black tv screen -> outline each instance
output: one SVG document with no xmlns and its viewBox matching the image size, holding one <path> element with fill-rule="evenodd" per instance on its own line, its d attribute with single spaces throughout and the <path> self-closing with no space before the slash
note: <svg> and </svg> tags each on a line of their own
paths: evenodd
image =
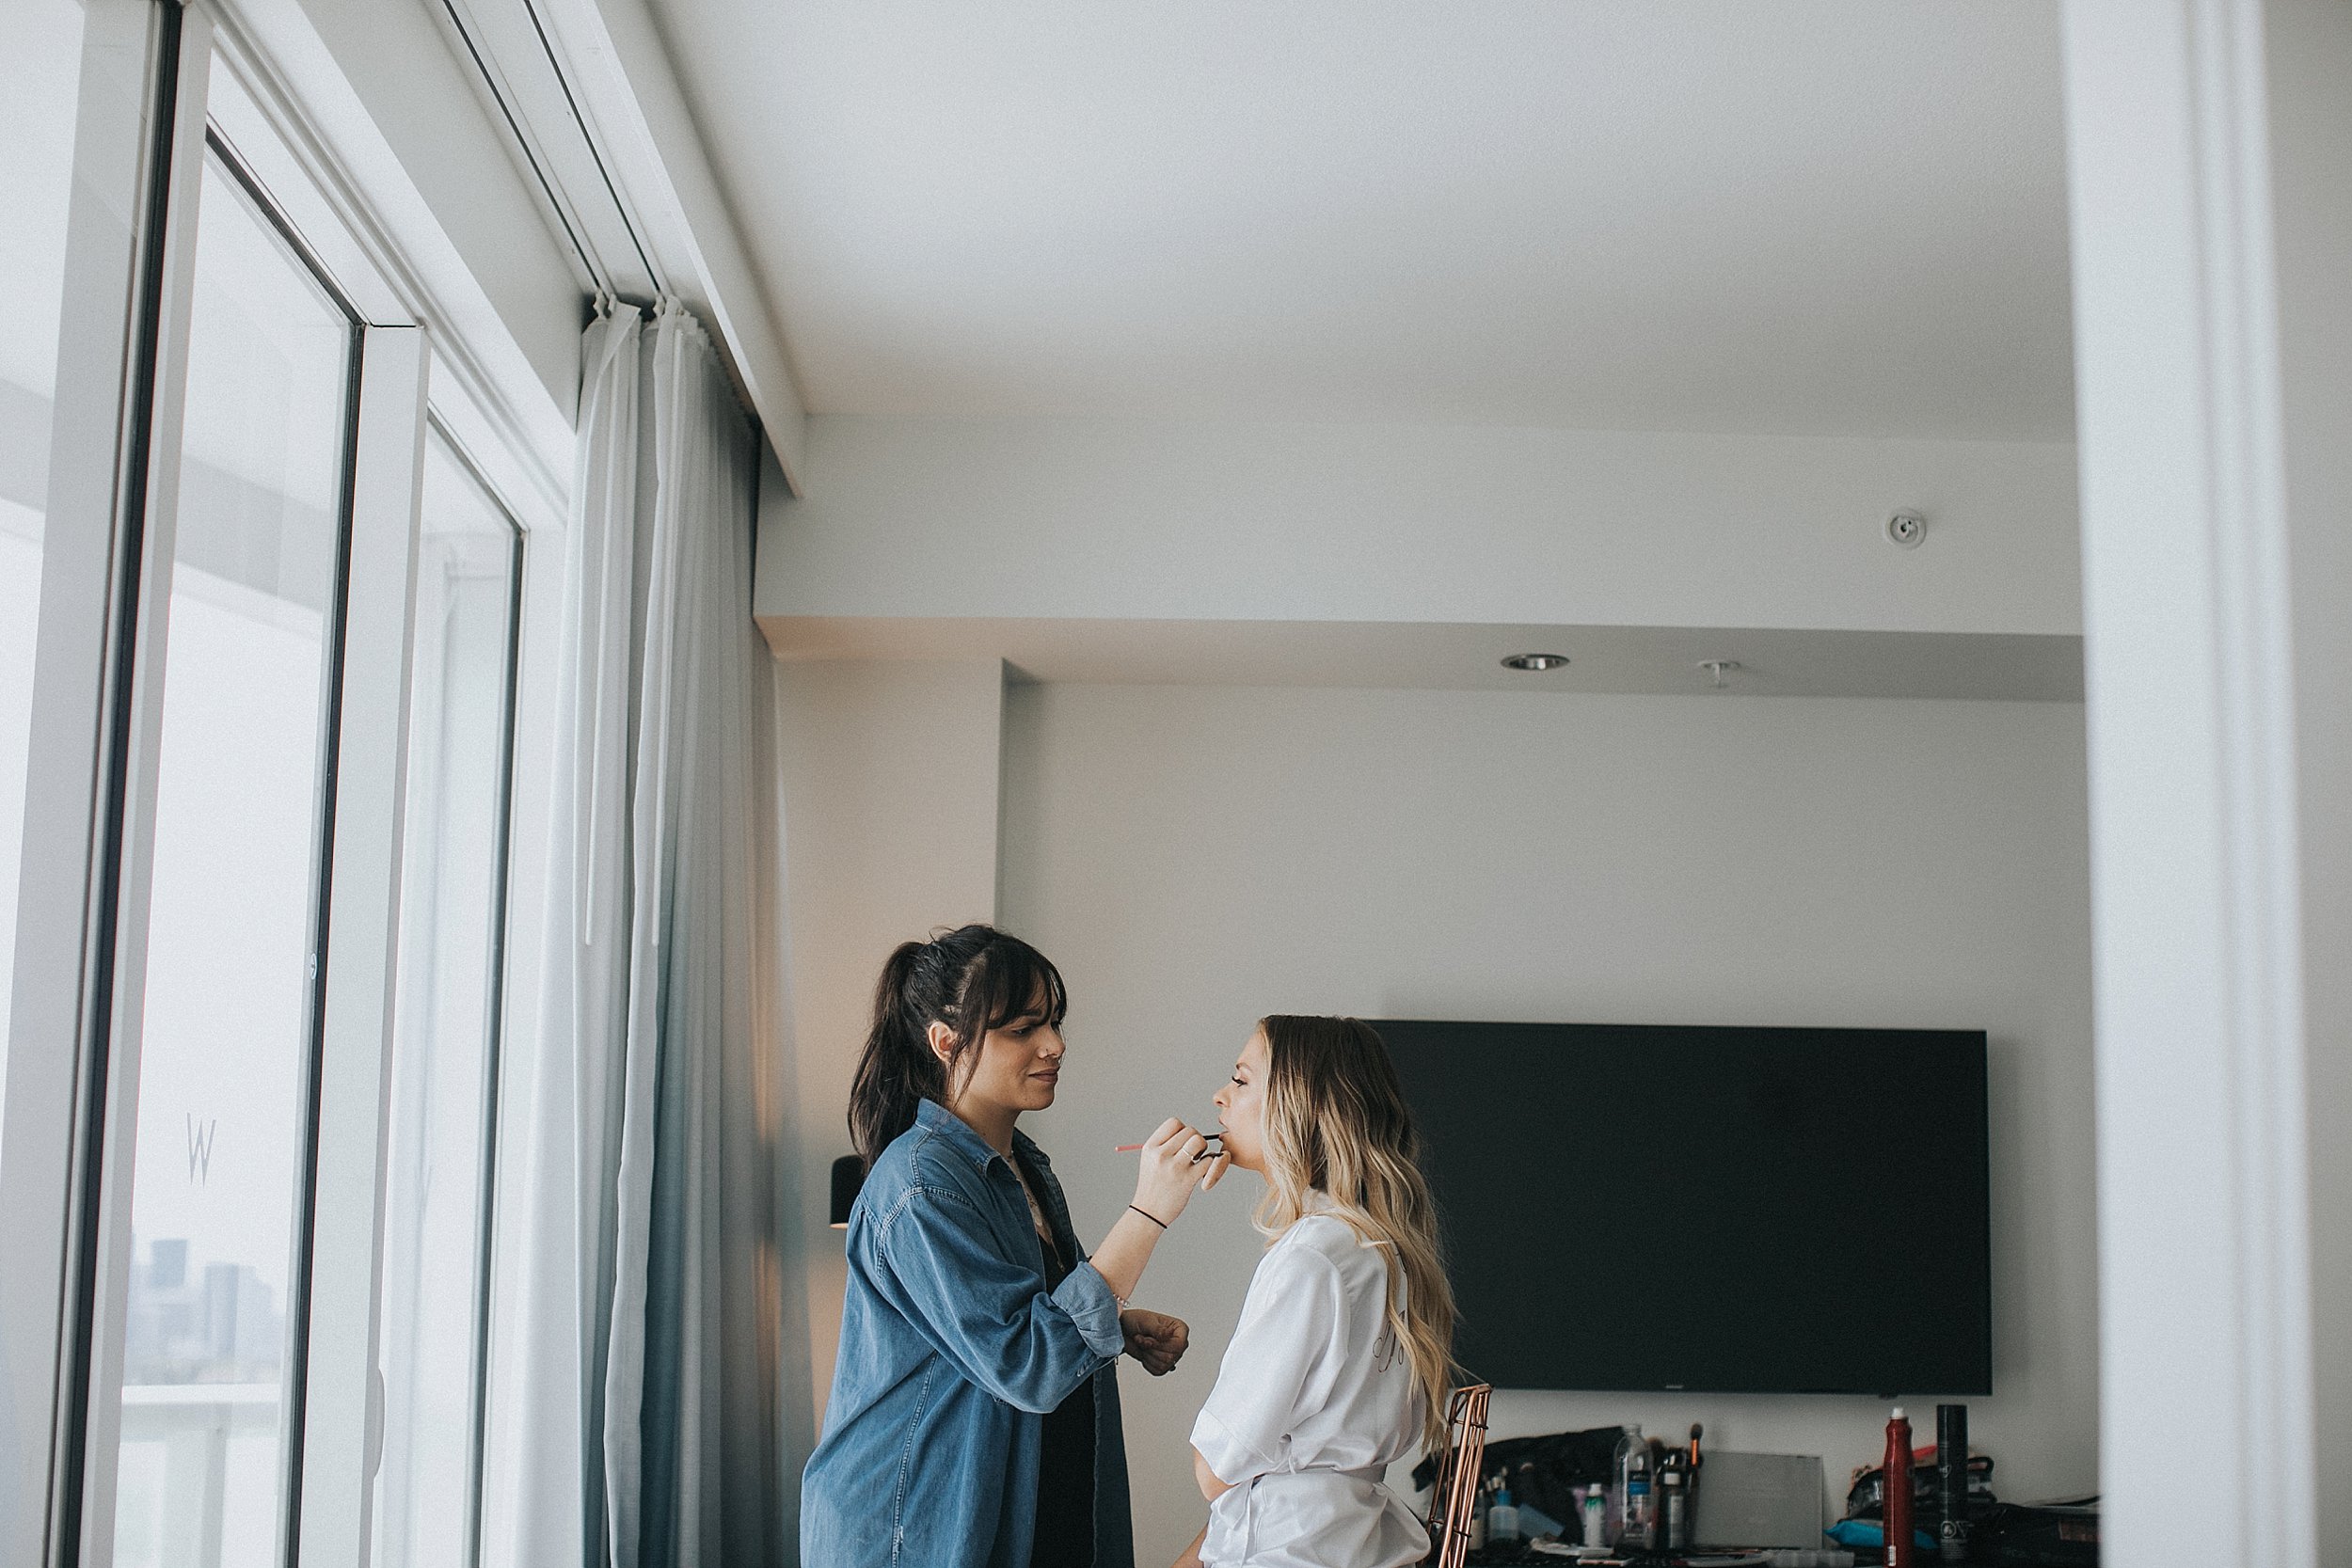
<svg viewBox="0 0 2352 1568">
<path fill-rule="evenodd" d="M 1457 1359 L 1478 1380 L 1514 1388 L 1983 1395 L 1991 1392 L 1986 1038 L 1981 1032 L 1501 1023 L 1378 1021 L 1422 1132 L 1458 1305 Z"/>
</svg>

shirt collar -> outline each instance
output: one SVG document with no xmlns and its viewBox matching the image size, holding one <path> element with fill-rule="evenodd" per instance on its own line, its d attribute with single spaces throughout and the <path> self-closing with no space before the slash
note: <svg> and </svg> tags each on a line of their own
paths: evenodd
<svg viewBox="0 0 2352 1568">
<path fill-rule="evenodd" d="M 942 1139 L 982 1167 L 1000 1157 L 975 1130 L 945 1106 L 934 1101 L 924 1099 L 917 1102 L 916 1123 Z"/>
<path fill-rule="evenodd" d="M 957 1149 L 981 1167 L 1004 1158 L 969 1125 L 941 1103 L 926 1099 L 919 1101 L 916 1111 L 917 1124 L 948 1140 Z M 1041 1148 L 1017 1127 L 1013 1133 L 1013 1150 L 1037 1167 L 1050 1170 L 1050 1163 Z"/>
<path fill-rule="evenodd" d="M 1301 1217 L 1337 1212 L 1340 1207 L 1325 1190 L 1310 1188 L 1301 1200 L 1300 1211 Z M 1393 1243 L 1385 1240 L 1375 1240 L 1363 1235 L 1354 1223 L 1349 1222 L 1349 1228 L 1356 1233 L 1357 1243 L 1359 1247 L 1391 1247 Z"/>
</svg>

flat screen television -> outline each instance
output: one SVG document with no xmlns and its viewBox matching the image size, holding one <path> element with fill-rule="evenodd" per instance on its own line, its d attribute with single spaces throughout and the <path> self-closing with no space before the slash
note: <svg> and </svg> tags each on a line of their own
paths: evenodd
<svg viewBox="0 0 2352 1568">
<path fill-rule="evenodd" d="M 1991 1392 L 1991 1297 L 1985 1034 L 1979 1032 L 1374 1021 L 1393 1056 L 1423 1138 L 1459 1309 L 1456 1358 L 1478 1380 L 1515 1388 L 1982 1396 Z"/>
</svg>

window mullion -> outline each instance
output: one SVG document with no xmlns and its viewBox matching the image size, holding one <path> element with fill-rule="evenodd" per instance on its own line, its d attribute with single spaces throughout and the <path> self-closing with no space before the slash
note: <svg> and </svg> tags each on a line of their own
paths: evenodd
<svg viewBox="0 0 2352 1568">
<path fill-rule="evenodd" d="M 376 1372 L 390 1056 L 399 928 L 410 643 L 421 475 L 425 437 L 426 352 L 421 328 L 370 327 L 362 344 L 353 481 L 350 562 L 334 794 L 332 915 L 328 925 L 314 1128 L 310 1213 L 334 1216 L 334 1224 L 309 1226 L 309 1281 L 296 1497 L 298 1561 L 336 1565 L 365 1560 L 383 1412 Z"/>
</svg>

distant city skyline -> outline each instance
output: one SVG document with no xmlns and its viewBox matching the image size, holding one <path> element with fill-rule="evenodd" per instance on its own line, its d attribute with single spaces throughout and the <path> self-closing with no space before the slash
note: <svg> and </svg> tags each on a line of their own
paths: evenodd
<svg viewBox="0 0 2352 1568">
<path fill-rule="evenodd" d="M 284 1317 L 272 1288 L 249 1263 L 201 1259 L 185 1237 L 163 1237 L 135 1243 L 127 1316 L 123 1380 L 126 1385 L 277 1383 L 283 1358 Z"/>
</svg>

